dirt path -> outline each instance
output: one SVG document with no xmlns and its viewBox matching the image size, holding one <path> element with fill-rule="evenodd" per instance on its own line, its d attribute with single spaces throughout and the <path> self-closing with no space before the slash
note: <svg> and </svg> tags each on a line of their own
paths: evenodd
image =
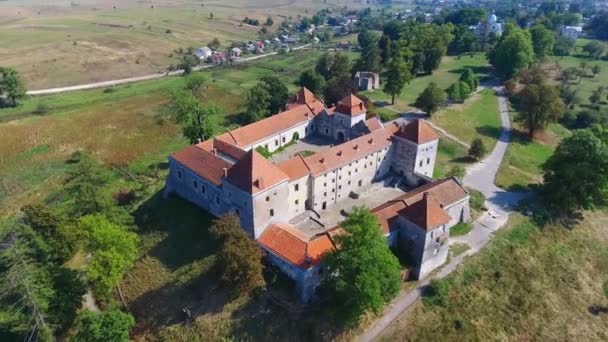
<svg viewBox="0 0 608 342">
<path fill-rule="evenodd" d="M 170 76 L 174 76 L 183 74 L 184 70 L 177 70 L 172 72 L 158 73 L 121 79 L 85 84 L 62 87 L 27 91 L 27 95 L 33 96 L 54 94 L 74 91 L 92 89 L 101 88 L 125 84 L 144 81 L 152 80 Z M 270 52 L 270 53 L 248 57 L 237 59 L 234 63 L 239 64 L 279 54 L 276 52 Z M 197 71 L 215 67 L 215 65 L 205 65 L 194 67 L 193 70 Z M 306 48 L 313 44 L 306 44 L 301 46 L 293 48 L 292 50 L 298 50 Z"/>
</svg>

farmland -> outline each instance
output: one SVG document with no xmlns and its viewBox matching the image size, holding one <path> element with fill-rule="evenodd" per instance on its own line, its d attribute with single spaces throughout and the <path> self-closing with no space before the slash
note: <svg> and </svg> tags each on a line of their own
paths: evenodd
<svg viewBox="0 0 608 342">
<path fill-rule="evenodd" d="M 111 3 L 100 0 L 85 0 L 74 2 L 56 1 L 50 6 L 47 1 L 36 0 L 30 1 L 25 5 L 16 0 L 0 1 L 0 58 L 2 65 L 16 68 L 23 77 L 28 89 L 38 89 L 123 78 L 165 71 L 169 65 L 176 62 L 175 49 L 204 46 L 216 37 L 223 46 L 228 48 L 231 43 L 256 39 L 260 27 L 240 23 L 245 16 L 263 21 L 268 17 L 274 17 L 275 25 L 269 29 L 272 33 L 281 22 L 291 16 L 312 15 L 321 8 L 333 6 L 332 2 L 313 1 L 299 2 L 287 0 L 266 0 L 253 3 L 240 0 L 218 1 L 205 1 L 203 6 L 201 2 L 187 0 L 171 1 L 163 0 L 152 3 L 130 0 Z"/>
</svg>

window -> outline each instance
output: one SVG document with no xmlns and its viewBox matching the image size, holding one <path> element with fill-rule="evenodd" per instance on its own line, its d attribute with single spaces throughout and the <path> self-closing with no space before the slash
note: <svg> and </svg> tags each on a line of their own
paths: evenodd
<svg viewBox="0 0 608 342">
<path fill-rule="evenodd" d="M 423 163 L 422 159 L 419 163 L 419 166 L 422 167 Z"/>
<path fill-rule="evenodd" d="M 359 180 L 358 182 L 358 186 L 361 187 L 362 185 L 362 180 Z"/>
<path fill-rule="evenodd" d="M 335 189 L 332 189 L 332 193 L 335 193 Z"/>
<path fill-rule="evenodd" d="M 329 131 L 326 127 L 325 132 L 326 135 L 327 133 L 328 135 Z"/>
<path fill-rule="evenodd" d="M 240 215 L 240 213 L 239 209 L 235 208 L 235 211 L 236 215 Z"/>
<path fill-rule="evenodd" d="M 178 179 L 181 179 L 182 177 L 182 171 L 180 170 L 178 170 Z"/>
<path fill-rule="evenodd" d="M 299 204 L 299 200 L 295 200 L 295 205 L 298 205 Z"/>
<path fill-rule="evenodd" d="M 324 192 L 323 196 L 327 196 L 327 192 Z"/>
<path fill-rule="evenodd" d="M 198 184 L 196 180 L 193 180 L 193 186 L 196 190 L 198 188 Z"/>
<path fill-rule="evenodd" d="M 219 204 L 220 203 L 220 199 L 219 196 L 216 196 L 216 203 Z"/>
<path fill-rule="evenodd" d="M 285 137 L 282 137 L 282 141 L 284 144 L 286 140 Z"/>
<path fill-rule="evenodd" d="M 202 193 L 206 193 L 206 185 L 204 184 L 202 184 L 201 189 Z"/>
<path fill-rule="evenodd" d="M 299 184 L 295 184 L 294 186 L 294 190 L 297 191 L 299 191 Z"/>
<path fill-rule="evenodd" d="M 323 186 L 326 187 L 327 185 L 327 183 L 324 183 Z"/>
<path fill-rule="evenodd" d="M 271 217 L 274 216 L 274 209 L 270 209 L 269 212 L 269 214 Z"/>
<path fill-rule="evenodd" d="M 275 140 L 275 146 L 278 146 L 279 145 L 279 141 L 277 140 Z"/>
<path fill-rule="evenodd" d="M 338 186 L 339 191 L 342 187 L 341 184 L 340 186 Z"/>
<path fill-rule="evenodd" d="M 358 171 L 358 169 L 356 167 L 354 171 L 356 174 Z"/>
<path fill-rule="evenodd" d="M 335 183 L 335 179 L 336 178 L 332 179 L 332 183 Z"/>
<path fill-rule="evenodd" d="M 267 202 L 270 201 L 270 197 L 268 195 L 265 199 Z"/>
<path fill-rule="evenodd" d="M 350 172 L 349 170 L 348 175 L 351 176 L 351 171 Z"/>
<path fill-rule="evenodd" d="M 427 165 L 430 164 L 430 158 L 427 158 Z"/>
<path fill-rule="evenodd" d="M 342 176 L 339 176 L 339 180 L 343 179 L 342 178 Z"/>
</svg>

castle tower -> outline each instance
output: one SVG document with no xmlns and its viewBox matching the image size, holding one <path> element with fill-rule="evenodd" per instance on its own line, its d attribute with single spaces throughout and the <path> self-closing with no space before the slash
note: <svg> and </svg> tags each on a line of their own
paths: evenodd
<svg viewBox="0 0 608 342">
<path fill-rule="evenodd" d="M 436 159 L 439 137 L 435 131 L 423 120 L 415 120 L 400 127 L 394 135 L 392 166 L 394 171 L 403 176 L 413 185 L 421 175 L 432 179 Z"/>
</svg>

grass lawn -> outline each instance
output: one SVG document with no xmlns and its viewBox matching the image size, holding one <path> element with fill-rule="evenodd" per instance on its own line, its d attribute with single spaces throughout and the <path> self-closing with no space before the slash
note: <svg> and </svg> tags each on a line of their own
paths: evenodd
<svg viewBox="0 0 608 342">
<path fill-rule="evenodd" d="M 440 138 L 436 162 L 434 170 L 433 178 L 438 179 L 445 178 L 453 167 L 466 167 L 469 160 L 467 157 L 467 149 L 463 146 L 442 135 Z"/>
<path fill-rule="evenodd" d="M 403 112 L 413 109 L 411 105 L 426 86 L 431 82 L 437 83 L 441 88 L 446 89 L 459 78 L 464 68 L 470 68 L 482 77 L 488 72 L 488 64 L 484 54 L 479 53 L 468 56 L 448 56 L 444 57 L 440 66 L 432 75 L 417 77 L 405 86 L 400 96 L 396 98 L 394 108 Z M 381 107 L 381 104 L 390 105 L 391 97 L 385 94 L 380 90 L 362 93 L 378 103 L 377 107 Z"/>
<path fill-rule="evenodd" d="M 473 227 L 471 223 L 460 223 L 450 228 L 450 236 L 460 236 L 468 234 L 472 229 L 472 227 Z"/>
<path fill-rule="evenodd" d="M 487 151 L 491 151 L 494 147 L 500 134 L 500 115 L 498 107 L 498 99 L 493 89 L 485 89 L 466 100 L 465 103 L 453 105 L 433 115 L 431 120 L 439 126 L 445 129 L 462 140 L 470 144 L 475 138 L 480 137 L 483 141 Z"/>
<path fill-rule="evenodd" d="M 480 253 L 469 260 L 442 282 L 446 290 L 433 297 L 434 301 L 422 301 L 391 325 L 380 340 L 387 341 L 483 340 L 571 340 L 602 341 L 608 339 L 608 317 L 601 313 L 595 317 L 589 310 L 594 304 L 604 308 L 607 302 L 602 290 L 602 283 L 608 279 L 608 236 L 605 229 L 608 216 L 604 211 L 585 214 L 585 218 L 574 230 L 559 226 L 540 229 L 526 217 L 515 214 L 509 220 L 508 227 L 498 232 L 494 240 Z"/>
</svg>

